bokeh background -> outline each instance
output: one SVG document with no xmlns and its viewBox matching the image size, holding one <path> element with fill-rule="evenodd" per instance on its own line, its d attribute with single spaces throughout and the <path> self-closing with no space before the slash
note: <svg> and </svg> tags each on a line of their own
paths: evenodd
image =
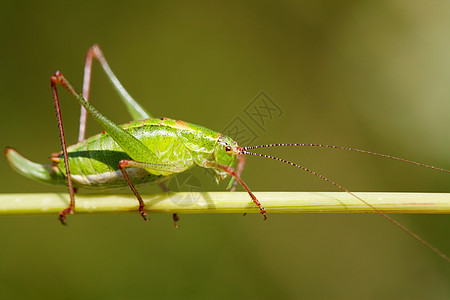
<svg viewBox="0 0 450 300">
<path fill-rule="evenodd" d="M 77 88 L 81 88 L 85 51 L 96 42 L 101 46 L 112 68 L 129 92 L 154 115 L 193 122 L 219 131 L 239 116 L 257 135 L 256 144 L 283 142 L 322 143 L 356 147 L 389 154 L 450 168 L 450 1 L 413 2 L 409 1 L 227 1 L 223 2 L 183 1 L 4 1 L 0 2 L 0 46 L 1 147 L 14 146 L 34 161 L 45 162 L 50 153 L 61 150 L 48 77 L 57 69 L 61 70 Z M 270 214 L 267 223 L 258 215 L 181 215 L 180 230 L 174 229 L 169 215 L 151 215 L 151 222 L 145 223 L 135 214 L 124 215 L 77 215 L 70 217 L 68 227 L 59 226 L 56 216 L 0 217 L 0 293 L 3 298 L 89 299 L 158 298 L 370 298 L 447 299 L 450 295 L 450 267 L 443 260 L 378 215 Z M 272 149 L 266 152 L 292 160 L 328 176 L 353 191 L 450 192 L 448 175 L 400 163 L 354 153 L 315 149 Z M 335 191 L 334 187 L 289 166 L 255 157 L 250 157 L 243 178 L 254 191 Z M 450 217 L 443 215 L 395 215 L 396 219 L 446 253 L 450 253 Z M 98 109 L 118 123 L 130 121 L 128 116 L 99 66 L 95 63 L 91 99 Z M 43 192 L 64 192 L 65 188 L 46 186 L 19 176 L 1 158 L 0 191 L 4 193 Z M 263 130 L 255 126 L 243 110 L 263 90 L 284 111 L 281 116 L 268 121 Z M 69 143 L 76 142 L 80 107 L 64 92 L 62 110 Z M 217 186 L 200 170 L 193 170 L 205 191 L 224 191 L 226 183 Z M 89 118 L 88 133 L 95 134 L 100 128 Z M 143 193 L 158 192 L 157 187 L 140 188 Z"/>
</svg>

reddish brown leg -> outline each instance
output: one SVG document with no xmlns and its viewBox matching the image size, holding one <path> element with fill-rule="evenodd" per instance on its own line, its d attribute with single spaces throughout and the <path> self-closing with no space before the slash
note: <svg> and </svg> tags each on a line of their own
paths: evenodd
<svg viewBox="0 0 450 300">
<path fill-rule="evenodd" d="M 83 84 L 82 97 L 89 103 L 90 86 L 92 69 L 92 63 L 94 54 L 93 47 L 90 47 L 86 54 L 86 57 L 84 71 Z M 79 131 L 78 142 L 85 140 L 85 136 L 87 117 L 87 112 L 85 108 L 81 106 Z"/>
<path fill-rule="evenodd" d="M 175 228 L 179 228 L 179 226 L 177 222 L 179 221 L 179 217 L 175 212 L 172 217 L 173 219 Z"/>
<path fill-rule="evenodd" d="M 260 213 L 264 215 L 264 220 L 267 220 L 266 211 L 254 194 L 252 193 L 248 187 L 243 181 L 236 173 L 232 167 L 227 166 L 216 163 L 216 162 L 207 161 L 203 164 L 205 164 L 205 166 L 219 168 L 225 171 L 230 175 L 232 176 L 243 186 L 250 196 L 255 204 L 259 207 L 260 211 Z"/>
<path fill-rule="evenodd" d="M 179 221 L 179 217 L 175 212 L 172 217 L 172 220 L 173 218 L 175 228 L 179 228 L 179 226 L 177 222 Z M 165 182 L 160 182 L 159 185 L 162 191 L 166 193 L 170 192 L 169 191 L 168 187 L 163 183 Z"/>
<path fill-rule="evenodd" d="M 240 177 L 245 165 L 246 159 L 247 158 L 243 155 L 238 155 L 237 158 L 238 163 L 236 171 L 237 176 L 239 176 Z M 237 181 L 236 179 L 233 183 L 232 188 L 230 189 L 230 193 L 231 192 L 235 191 L 237 185 Z M 244 213 L 243 216 L 246 216 L 246 213 Z"/>
<path fill-rule="evenodd" d="M 66 172 L 66 179 L 67 179 L 70 198 L 70 206 L 59 213 L 59 219 L 63 225 L 66 225 L 65 221 L 67 214 L 74 214 L 75 210 L 75 200 L 74 196 L 75 192 L 73 185 L 69 167 L 67 150 L 64 131 L 59 99 L 57 91 L 56 84 L 61 84 L 61 83 L 58 71 L 56 74 L 51 77 L 51 86 L 54 103 L 57 118 L 60 137 L 64 159 L 65 166 Z"/>
<path fill-rule="evenodd" d="M 240 177 L 245 165 L 246 159 L 247 158 L 243 155 L 238 155 L 237 158 L 238 163 L 236 171 L 237 176 L 239 176 Z M 237 185 L 237 181 L 235 180 L 233 183 L 232 187 L 230 190 L 231 192 L 235 191 Z"/>
<path fill-rule="evenodd" d="M 121 160 L 119 163 L 119 167 L 121 171 L 129 186 L 135 195 L 139 203 L 139 213 L 143 218 L 146 221 L 148 221 L 147 216 L 147 214 L 144 209 L 145 205 L 139 193 L 132 182 L 127 173 L 125 169 L 127 167 L 131 167 L 130 163 L 135 162 L 133 161 L 125 160 Z"/>
</svg>

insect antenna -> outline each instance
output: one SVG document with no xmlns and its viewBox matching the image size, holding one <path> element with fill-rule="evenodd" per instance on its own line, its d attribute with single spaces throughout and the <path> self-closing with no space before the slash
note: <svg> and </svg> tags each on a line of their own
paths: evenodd
<svg viewBox="0 0 450 300">
<path fill-rule="evenodd" d="M 391 159 L 411 164 L 443 172 L 450 173 L 450 170 L 448 170 L 441 168 L 405 159 L 389 155 L 372 152 L 370 151 L 353 148 L 337 146 L 332 145 L 314 144 L 305 144 L 290 143 L 286 144 L 270 144 L 254 146 L 246 147 L 241 147 L 245 150 L 261 148 L 272 147 L 285 147 L 289 146 L 312 147 L 317 147 L 328 148 L 358 152 Z"/>
<path fill-rule="evenodd" d="M 335 186 L 341 190 L 345 192 L 354 197 L 384 217 L 392 223 L 424 245 L 430 249 L 438 255 L 445 260 L 450 263 L 450 258 L 448 257 L 442 252 L 430 244 L 422 238 L 388 215 L 371 204 L 361 198 L 346 188 L 318 173 L 305 167 L 283 159 L 265 154 L 255 153 L 247 151 L 247 149 L 251 149 L 275 146 L 294 146 L 313 145 L 311 144 L 271 144 L 273 145 L 268 145 L 245 147 L 241 147 L 242 154 L 258 156 L 272 159 L 291 165 L 307 172 L 318 177 L 323 180 Z M 358 150 L 356 149 L 340 147 L 327 146 L 331 148 L 335 148 L 347 150 Z M 375 154 L 379 156 L 384 156 L 386 155 L 374 153 L 368 151 L 360 150 L 360 152 Z M 450 172 L 443 169 L 432 167 L 433 166 L 424 165 L 430 167 L 447 172 Z M 392 158 L 396 159 L 396 157 L 387 156 L 388 158 Z M 403 161 L 410 162 L 409 161 L 401 159 L 397 159 Z M 424 164 L 416 163 L 411 161 L 412 163 L 422 165 Z M 325 145 L 318 145 L 323 146 L 328 147 Z"/>
</svg>

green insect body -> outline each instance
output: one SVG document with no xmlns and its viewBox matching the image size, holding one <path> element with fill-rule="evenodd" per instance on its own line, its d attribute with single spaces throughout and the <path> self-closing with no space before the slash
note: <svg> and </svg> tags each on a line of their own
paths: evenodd
<svg viewBox="0 0 450 300">
<path fill-rule="evenodd" d="M 155 155 L 148 160 L 160 164 L 175 164 L 178 169 L 174 171 L 134 168 L 127 168 L 128 175 L 135 185 L 156 182 L 162 182 L 170 178 L 175 174 L 185 171 L 197 165 L 205 168 L 204 161 L 214 161 L 223 165 L 232 166 L 235 161 L 235 156 L 226 154 L 226 146 L 238 147 L 237 143 L 230 138 L 201 126 L 185 122 L 165 118 L 161 119 L 157 118 L 131 122 L 121 126 L 126 131 L 143 143 Z M 69 165 L 74 188 L 110 189 L 127 186 L 127 182 L 119 169 L 120 160 L 131 160 L 130 156 L 121 148 L 107 132 L 103 132 L 71 146 L 67 147 Z M 26 168 L 26 174 L 22 170 L 23 161 L 8 159 L 12 166 L 18 171 L 31 179 L 43 181 L 50 184 L 66 185 L 66 176 L 65 165 L 62 151 L 51 157 L 53 163 L 49 165 L 35 165 L 35 172 L 30 171 L 30 167 Z M 218 182 L 226 178 L 228 174 L 220 169 L 211 168 Z M 36 170 L 46 170 L 47 174 L 43 175 Z"/>
</svg>

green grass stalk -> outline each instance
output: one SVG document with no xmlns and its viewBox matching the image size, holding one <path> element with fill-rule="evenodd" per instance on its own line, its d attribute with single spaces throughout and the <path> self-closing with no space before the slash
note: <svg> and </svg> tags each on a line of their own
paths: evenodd
<svg viewBox="0 0 450 300">
<path fill-rule="evenodd" d="M 146 205 L 145 209 L 151 213 L 247 213 L 259 213 L 258 209 L 251 200 L 246 192 L 182 192 L 184 193 L 154 194 L 143 194 L 142 197 Z M 274 213 L 372 213 L 375 211 L 347 193 L 341 192 L 254 192 L 269 214 Z M 396 193 L 363 192 L 355 194 L 385 213 L 450 214 L 450 193 Z M 68 206 L 70 196 L 66 193 L 29 193 L 27 194 L 0 194 L 0 215 L 41 215 L 56 214 Z M 138 203 L 133 194 L 76 194 L 76 213 L 137 213 Z"/>
</svg>

